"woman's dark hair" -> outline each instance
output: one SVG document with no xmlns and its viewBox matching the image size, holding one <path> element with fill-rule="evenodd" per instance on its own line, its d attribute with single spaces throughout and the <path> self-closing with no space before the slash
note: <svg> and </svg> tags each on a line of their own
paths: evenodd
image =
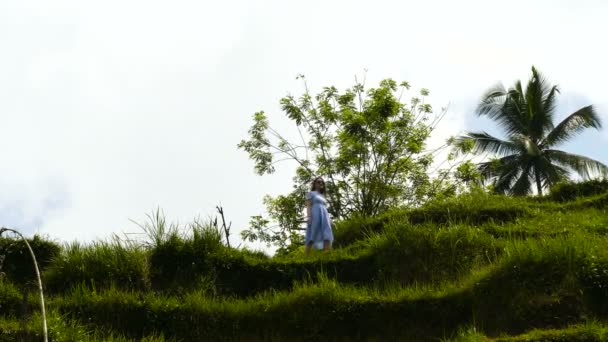
<svg viewBox="0 0 608 342">
<path fill-rule="evenodd" d="M 315 191 L 315 183 L 320 180 L 325 186 L 325 183 L 322 177 L 317 177 L 312 181 L 311 190 L 311 191 Z M 324 185 L 323 188 L 319 190 L 320 193 L 324 195 L 326 189 Z"/>
</svg>

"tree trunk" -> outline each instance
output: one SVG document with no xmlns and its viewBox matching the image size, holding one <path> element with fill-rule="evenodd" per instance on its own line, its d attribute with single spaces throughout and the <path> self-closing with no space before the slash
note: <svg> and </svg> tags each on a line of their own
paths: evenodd
<svg viewBox="0 0 608 342">
<path fill-rule="evenodd" d="M 537 170 L 535 170 L 535 175 L 537 188 L 538 192 L 538 196 L 542 196 L 542 188 L 541 183 L 540 176 Z"/>
</svg>

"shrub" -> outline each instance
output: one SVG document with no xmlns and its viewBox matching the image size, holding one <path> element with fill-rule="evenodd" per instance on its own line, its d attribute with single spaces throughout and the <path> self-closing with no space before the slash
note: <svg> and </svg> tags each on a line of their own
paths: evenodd
<svg viewBox="0 0 608 342">
<path fill-rule="evenodd" d="M 428 203 L 419 208 L 414 209 L 410 211 L 409 218 L 410 222 L 414 224 L 435 223 L 435 224 L 466 223 L 474 225 L 481 224 L 488 222 L 509 222 L 521 217 L 529 214 L 528 208 L 529 204 L 523 199 L 497 195 L 493 195 L 482 193 L 467 193 L 457 197 L 434 201 Z"/>
<path fill-rule="evenodd" d="M 149 290 L 149 272 L 147 252 L 141 246 L 123 241 L 116 236 L 110 241 L 98 241 L 86 246 L 77 242 L 67 245 L 44 274 L 44 278 L 47 288 L 52 292 L 62 292 L 68 290 L 74 286 L 82 284 L 96 288 L 106 288 L 114 285 L 124 289 L 137 290 Z"/>
<path fill-rule="evenodd" d="M 376 267 L 379 271 L 380 278 L 399 282 L 403 284 L 422 283 L 434 283 L 455 279 L 470 272 L 473 268 L 493 262 L 500 256 L 504 244 L 496 240 L 490 235 L 483 231 L 462 225 L 457 225 L 443 228 L 427 225 L 413 225 L 405 223 L 400 224 L 396 223 L 388 226 L 385 234 L 377 237 L 373 252 Z"/>
<path fill-rule="evenodd" d="M 548 196 L 551 200 L 562 202 L 574 200 L 578 198 L 602 194 L 608 192 L 608 179 L 602 179 L 600 180 L 597 179 L 580 182 L 565 182 L 559 183 L 553 186 Z"/>
<path fill-rule="evenodd" d="M 390 222 L 395 221 L 402 221 L 407 220 L 408 212 L 406 209 L 394 209 L 373 217 L 354 217 L 347 220 L 337 222 L 336 225 L 334 235 L 335 240 L 334 245 L 337 247 L 342 247 L 347 246 L 364 239 L 374 234 L 381 233 L 384 231 L 384 227 Z"/>
<path fill-rule="evenodd" d="M 472 225 L 477 225 L 489 222 L 500 224 L 513 221 L 518 218 L 530 215 L 529 203 L 523 199 L 474 192 L 464 194 L 457 197 L 431 201 L 418 208 L 410 209 L 393 209 L 374 217 L 357 217 L 337 223 L 335 238 L 335 246 L 340 247 L 347 246 L 377 233 L 382 233 L 390 223 L 398 223 L 409 222 L 416 225 L 439 224 L 443 225 L 464 223 Z"/>
<path fill-rule="evenodd" d="M 5 273 L 7 279 L 19 286 L 28 286 L 37 282 L 33 262 L 29 251 L 23 240 L 2 237 L 0 240 L 0 258 L 6 257 L 1 265 L 0 272 Z M 58 244 L 54 242 L 36 235 L 31 239 L 27 239 L 34 253 L 41 272 L 48 268 L 55 257 L 59 255 L 61 248 Z"/>
<path fill-rule="evenodd" d="M 176 231 L 156 243 L 155 247 L 150 250 L 150 277 L 153 288 L 157 290 L 170 290 L 174 292 L 181 292 L 208 285 L 209 281 L 214 281 L 216 276 L 214 263 L 216 259 L 213 255 L 226 248 L 222 243 L 221 232 L 211 224 L 202 224 L 197 221 L 190 225 L 191 236 L 182 236 Z"/>
<path fill-rule="evenodd" d="M 572 210 L 579 210 L 585 208 L 590 208 L 605 209 L 608 205 L 608 192 L 603 194 L 595 196 L 577 199 L 576 201 L 569 202 L 563 205 L 565 209 Z"/>
<path fill-rule="evenodd" d="M 15 315 L 18 311 L 19 306 L 21 303 L 21 292 L 11 283 L 5 280 L 0 280 L 0 312 L 4 315 Z"/>
</svg>

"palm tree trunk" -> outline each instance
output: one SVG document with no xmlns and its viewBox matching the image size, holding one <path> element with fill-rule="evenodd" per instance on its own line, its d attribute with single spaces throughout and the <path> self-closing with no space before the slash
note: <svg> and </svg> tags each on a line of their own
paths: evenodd
<svg viewBox="0 0 608 342">
<path fill-rule="evenodd" d="M 535 172 L 535 176 L 538 193 L 538 196 L 542 196 L 542 188 L 541 183 L 540 176 L 536 168 Z"/>
</svg>

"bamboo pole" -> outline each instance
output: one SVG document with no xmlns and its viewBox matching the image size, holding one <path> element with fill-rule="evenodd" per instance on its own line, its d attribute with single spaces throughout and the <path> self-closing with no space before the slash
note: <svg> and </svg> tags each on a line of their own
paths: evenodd
<svg viewBox="0 0 608 342">
<path fill-rule="evenodd" d="M 40 297 L 41 313 L 43 326 L 43 330 L 44 342 L 48 342 L 48 335 L 46 317 L 44 299 L 43 291 L 42 282 L 37 261 L 34 253 L 32 248 L 23 235 L 19 232 L 13 229 L 2 227 L 0 230 L 0 236 L 6 231 L 12 232 L 20 236 L 25 243 L 28 248 L 33 261 L 38 283 L 38 288 Z"/>
</svg>

